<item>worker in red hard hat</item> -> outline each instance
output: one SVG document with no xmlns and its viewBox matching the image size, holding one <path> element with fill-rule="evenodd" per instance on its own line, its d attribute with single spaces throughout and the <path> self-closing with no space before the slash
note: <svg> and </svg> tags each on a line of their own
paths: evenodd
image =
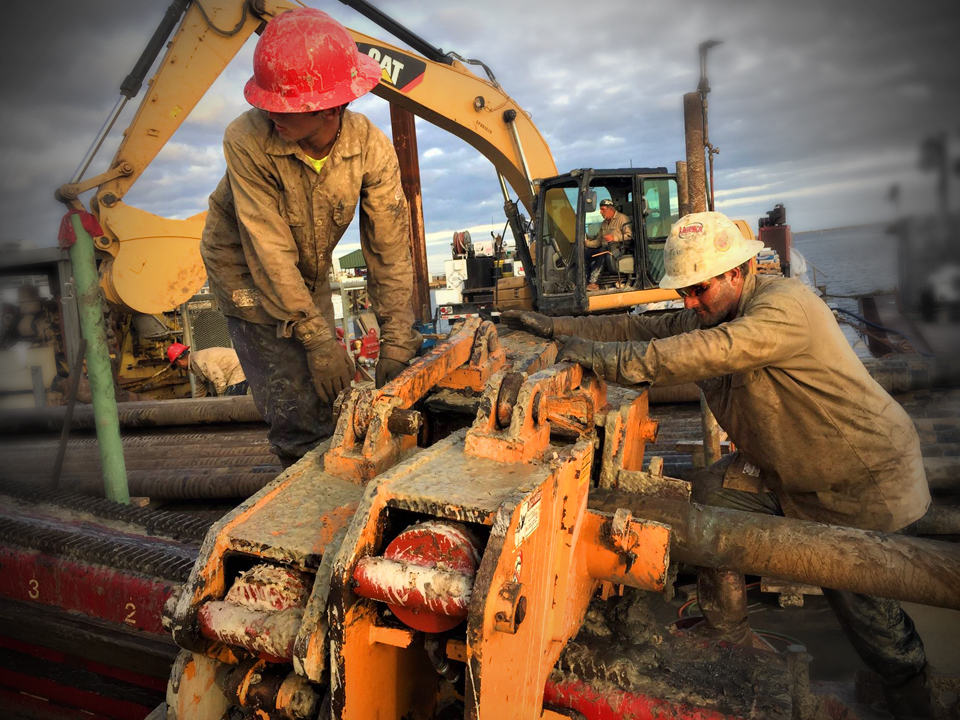
<svg viewBox="0 0 960 720">
<path fill-rule="evenodd" d="M 336 341 L 329 275 L 333 250 L 359 209 L 360 241 L 368 271 L 368 292 L 383 335 L 376 377 L 378 387 L 402 371 L 418 351 L 421 338 L 414 330 L 408 207 L 400 185 L 399 164 L 392 144 L 368 118 L 345 109 L 348 103 L 372 90 L 382 75 L 376 61 L 360 53 L 346 29 L 325 13 L 308 7 L 282 12 L 268 23 L 255 47 L 254 72 L 243 93 L 253 107 L 230 124 L 225 133 L 226 174 L 212 195 L 200 249 L 210 280 L 261 414 L 269 422 L 272 448 L 286 466 L 295 461 L 333 431 L 332 402 L 354 377 L 353 360 Z"/>
<path fill-rule="evenodd" d="M 248 394 L 248 385 L 236 351 L 231 348 L 221 347 L 213 347 L 191 352 L 190 347 L 180 343 L 172 343 L 167 350 L 167 357 L 172 367 L 188 370 L 194 377 L 194 388 L 193 397 L 198 398 L 210 396 L 231 396 Z"/>
</svg>

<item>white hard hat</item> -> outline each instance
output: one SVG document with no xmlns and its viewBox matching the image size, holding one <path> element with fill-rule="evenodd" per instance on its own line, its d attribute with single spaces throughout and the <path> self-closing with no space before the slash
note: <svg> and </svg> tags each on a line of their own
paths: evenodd
<svg viewBox="0 0 960 720">
<path fill-rule="evenodd" d="M 755 256 L 763 247 L 763 243 L 744 236 L 737 224 L 722 213 L 714 212 L 704 212 L 685 215 L 673 226 L 665 244 L 663 258 L 666 272 L 660 282 L 661 289 L 674 289 L 688 287 L 706 281 L 738 266 Z"/>
</svg>

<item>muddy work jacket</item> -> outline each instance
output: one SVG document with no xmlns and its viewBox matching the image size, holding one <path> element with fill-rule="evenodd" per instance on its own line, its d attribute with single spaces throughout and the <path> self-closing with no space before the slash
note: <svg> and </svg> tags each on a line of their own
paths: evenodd
<svg viewBox="0 0 960 720">
<path fill-rule="evenodd" d="M 228 126 L 224 140 L 227 171 L 211 197 L 200 249 L 212 288 L 223 314 L 262 324 L 278 324 L 278 336 L 289 337 L 295 324 L 308 320 L 311 328 L 332 331 L 333 313 L 328 276 L 334 249 L 360 206 L 360 242 L 367 269 L 367 291 L 382 331 L 382 356 L 407 363 L 416 353 L 421 339 L 413 329 L 412 294 L 413 280 L 409 244 L 409 214 L 401 187 L 397 157 L 389 139 L 364 116 L 345 110 L 340 133 L 319 175 L 298 145 L 279 138 L 265 112 L 256 109 L 246 112 Z"/>
<path fill-rule="evenodd" d="M 798 280 L 748 275 L 734 320 L 703 330 L 694 311 L 686 310 L 654 317 L 634 315 L 555 319 L 554 333 L 620 343 L 603 354 L 605 379 L 624 384 L 646 383 L 669 385 L 698 382 L 712 411 L 746 460 L 761 470 L 764 486 L 776 493 L 787 516 L 867 529 L 896 531 L 923 516 L 931 502 L 916 431 L 907 413 L 875 382 L 851 348 L 828 307 Z"/>
<path fill-rule="evenodd" d="M 588 237 L 585 241 L 586 247 L 595 248 L 603 247 L 610 243 L 625 243 L 631 241 L 633 237 L 632 224 L 629 219 L 624 213 L 617 212 L 609 219 L 604 219 L 601 224 L 598 234 L 593 238 Z M 608 241 L 604 238 L 608 235 L 612 236 L 612 240 Z"/>
<path fill-rule="evenodd" d="M 215 347 L 190 352 L 189 361 L 189 370 L 195 377 L 196 392 L 193 397 L 204 397 L 209 394 L 208 383 L 212 386 L 215 395 L 222 396 L 228 387 L 244 382 L 246 378 L 239 361 L 236 351 L 231 348 Z"/>
</svg>

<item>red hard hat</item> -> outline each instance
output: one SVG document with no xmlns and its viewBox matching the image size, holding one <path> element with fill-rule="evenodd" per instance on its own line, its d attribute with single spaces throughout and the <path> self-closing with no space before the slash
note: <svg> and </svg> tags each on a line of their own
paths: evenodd
<svg viewBox="0 0 960 720">
<path fill-rule="evenodd" d="M 170 363 L 172 364 L 185 352 L 189 350 L 189 347 L 181 343 L 172 343 L 167 350 L 167 356 Z"/>
<path fill-rule="evenodd" d="M 346 28 L 322 11 L 311 8 L 295 8 L 274 17 L 266 26 L 256 46 L 254 57 L 254 74 L 244 87 L 244 96 L 251 105 L 267 112 L 294 113 L 318 111 L 343 105 L 365 94 L 377 85 L 383 73 L 379 64 L 369 56 L 360 53 Z"/>
</svg>

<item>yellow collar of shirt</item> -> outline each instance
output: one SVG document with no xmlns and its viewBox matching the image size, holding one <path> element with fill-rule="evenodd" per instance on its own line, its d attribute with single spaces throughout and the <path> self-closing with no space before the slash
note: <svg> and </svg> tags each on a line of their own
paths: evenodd
<svg viewBox="0 0 960 720">
<path fill-rule="evenodd" d="M 319 159 L 315 159 L 309 156 L 304 155 L 305 158 L 318 174 L 320 173 L 323 166 L 329 156 Z"/>
</svg>

